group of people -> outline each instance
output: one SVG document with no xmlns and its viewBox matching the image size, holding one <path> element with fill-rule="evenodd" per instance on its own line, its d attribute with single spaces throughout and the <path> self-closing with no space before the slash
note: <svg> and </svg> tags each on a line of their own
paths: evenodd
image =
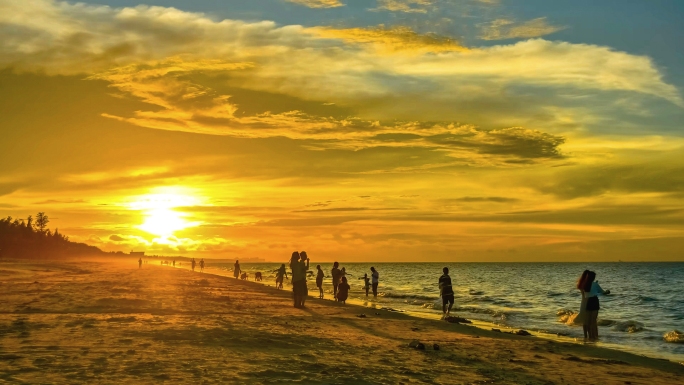
<svg viewBox="0 0 684 385">
<path fill-rule="evenodd" d="M 598 296 L 600 294 L 610 294 L 610 290 L 603 290 L 596 279 L 596 273 L 586 269 L 582 274 L 577 283 L 577 289 L 581 291 L 582 299 L 579 312 L 575 319 L 574 323 L 582 323 L 585 340 L 594 341 L 598 340 L 598 328 L 597 319 L 600 306 Z"/>
</svg>

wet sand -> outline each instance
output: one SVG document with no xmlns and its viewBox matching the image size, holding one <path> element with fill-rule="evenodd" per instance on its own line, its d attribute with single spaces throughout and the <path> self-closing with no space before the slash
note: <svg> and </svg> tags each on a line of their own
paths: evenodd
<svg viewBox="0 0 684 385">
<path fill-rule="evenodd" d="M 309 298 L 306 309 L 292 308 L 291 293 L 251 282 L 156 265 L 145 265 L 138 270 L 136 260 L 115 261 L 23 263 L 0 262 L 0 383 L 193 383 L 202 384 L 225 383 L 387 384 L 418 383 L 455 384 L 683 384 L 684 365 L 606 349 L 492 332 L 469 326 L 411 317 L 407 315 Z M 413 339 L 426 344 L 426 350 L 417 350 L 408 346 Z"/>
</svg>

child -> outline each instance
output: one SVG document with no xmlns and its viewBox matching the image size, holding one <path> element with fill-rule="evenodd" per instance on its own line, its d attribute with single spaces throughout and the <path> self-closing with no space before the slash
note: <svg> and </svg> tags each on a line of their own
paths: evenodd
<svg viewBox="0 0 684 385">
<path fill-rule="evenodd" d="M 282 289 L 283 287 L 283 277 L 287 278 L 287 274 L 285 264 L 281 264 L 281 266 L 276 272 L 276 285 L 277 289 Z"/>
<path fill-rule="evenodd" d="M 366 293 L 366 297 L 368 297 L 370 288 L 371 287 L 370 280 L 366 272 L 363 277 L 359 278 L 360 279 L 364 280 L 364 288 Z"/>
<path fill-rule="evenodd" d="M 319 289 L 319 298 L 323 299 L 324 298 L 324 294 L 322 286 L 323 283 L 324 273 L 320 265 L 317 265 L 317 269 L 316 284 Z"/>
<path fill-rule="evenodd" d="M 350 285 L 348 284 L 347 279 L 346 277 L 342 277 L 338 289 L 337 297 L 338 301 L 343 302 L 341 303 L 346 303 L 346 299 L 348 298 L 348 294 L 350 289 Z"/>
</svg>

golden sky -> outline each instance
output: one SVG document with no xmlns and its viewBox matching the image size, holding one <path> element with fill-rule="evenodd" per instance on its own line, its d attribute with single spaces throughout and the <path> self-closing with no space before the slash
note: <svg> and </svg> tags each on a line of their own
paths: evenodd
<svg viewBox="0 0 684 385">
<path fill-rule="evenodd" d="M 591 20 L 554 9 L 543 15 L 512 0 L 367 0 L 362 5 L 340 0 L 281 0 L 208 2 L 152 1 L 146 5 L 124 0 L 78 3 L 47 0 L 0 1 L 0 216 L 23 217 L 44 210 L 63 234 L 106 250 L 215 258 L 258 257 L 280 262 L 294 250 L 306 250 L 314 260 L 381 261 L 684 260 L 684 141 L 682 137 L 684 73 L 671 50 L 678 46 L 684 27 L 676 26 L 656 44 L 642 40 L 650 25 L 634 26 L 641 36 L 629 36 L 619 21 L 607 22 L 605 34 L 590 29 Z M 627 7 L 622 21 L 642 20 L 644 14 Z M 663 10 L 676 20 L 681 8 Z M 598 11 L 579 1 L 587 15 Z"/>
</svg>

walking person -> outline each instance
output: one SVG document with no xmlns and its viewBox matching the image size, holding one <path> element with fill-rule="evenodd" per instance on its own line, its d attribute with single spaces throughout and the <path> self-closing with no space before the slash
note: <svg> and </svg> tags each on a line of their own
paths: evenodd
<svg viewBox="0 0 684 385">
<path fill-rule="evenodd" d="M 374 297 L 375 298 L 377 298 L 379 279 L 379 274 L 377 270 L 373 267 L 369 268 L 372 272 L 371 276 L 372 278 L 372 289 Z"/>
<path fill-rule="evenodd" d="M 596 272 L 590 271 L 587 275 L 584 288 L 587 298 L 586 308 L 588 321 L 589 337 L 589 341 L 596 341 L 598 338 L 598 333 L 597 318 L 600 307 L 598 296 L 600 294 L 610 294 L 610 290 L 603 290 L 596 280 Z"/>
<path fill-rule="evenodd" d="M 322 288 L 323 283 L 324 273 L 320 265 L 317 265 L 317 269 L 316 284 L 319 290 L 319 298 L 323 299 L 324 298 L 324 294 L 323 287 Z"/>
<path fill-rule="evenodd" d="M 283 289 L 283 279 L 287 277 L 287 273 L 286 269 L 285 264 L 281 264 L 280 268 L 276 270 L 276 288 L 279 289 Z"/>
<path fill-rule="evenodd" d="M 333 289 L 334 294 L 334 298 L 337 302 L 337 294 L 341 276 L 341 271 L 339 268 L 339 264 L 338 262 L 334 262 L 333 267 L 331 270 Z"/>
<path fill-rule="evenodd" d="M 199 263 L 200 265 L 200 272 L 204 272 L 203 271 L 205 265 L 205 262 L 202 257 Z M 174 262 L 175 264 L 175 261 Z"/>
<path fill-rule="evenodd" d="M 439 279 L 438 283 L 442 302 L 443 315 L 441 319 L 445 320 L 450 317 L 450 312 L 454 303 L 454 294 L 451 279 L 449 275 L 449 271 L 448 267 L 443 267 L 443 275 Z"/>
<path fill-rule="evenodd" d="M 139 270 L 141 268 L 142 264 L 142 260 L 141 257 L 138 261 L 139 265 Z"/>
<path fill-rule="evenodd" d="M 358 279 L 364 280 L 364 288 L 366 295 L 366 297 L 368 297 L 370 288 L 371 286 L 370 282 L 370 278 L 368 276 L 366 272 L 363 277 L 362 277 Z"/>
<path fill-rule="evenodd" d="M 196 262 L 194 258 L 192 258 L 191 263 L 191 267 L 193 272 L 194 272 L 196 264 Z"/>
<path fill-rule="evenodd" d="M 234 276 L 237 280 L 240 276 L 241 269 L 240 267 L 239 260 L 236 260 L 235 264 L 234 265 Z"/>
</svg>

